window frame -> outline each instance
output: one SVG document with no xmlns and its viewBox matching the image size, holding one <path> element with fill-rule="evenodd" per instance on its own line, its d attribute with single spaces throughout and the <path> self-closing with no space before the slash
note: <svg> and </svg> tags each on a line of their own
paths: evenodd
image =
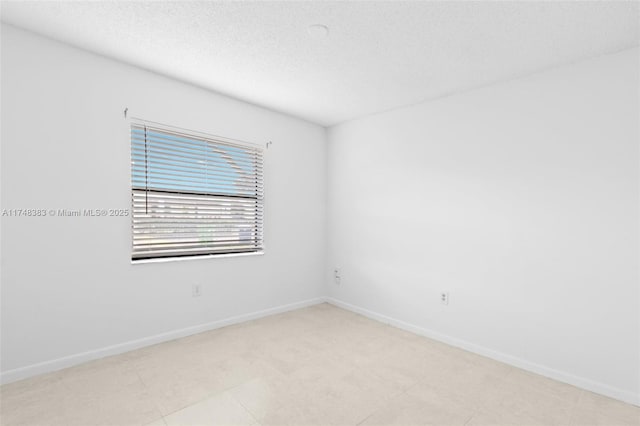
<svg viewBox="0 0 640 426">
<path fill-rule="evenodd" d="M 130 153 L 130 179 L 129 186 L 131 211 L 130 234 L 130 260 L 132 264 L 145 263 L 158 263 L 189 260 L 236 257 L 255 256 L 264 255 L 266 250 L 264 234 L 265 214 L 265 182 L 264 169 L 265 149 L 269 143 L 262 145 L 203 132 L 164 124 L 132 117 L 127 124 Z M 254 250 L 231 252 L 179 254 L 173 255 L 151 255 L 147 257 L 137 257 L 134 245 L 134 221 L 137 217 L 134 208 L 135 191 L 160 192 L 165 192 L 179 196 L 186 194 L 190 196 L 220 198 L 241 198 L 245 200 L 255 200 L 256 206 L 256 235 L 255 239 L 257 246 Z M 261 167 L 260 171 L 255 170 L 256 179 L 259 179 L 259 185 L 256 185 L 256 197 L 251 197 L 234 194 L 212 193 L 195 191 L 185 193 L 180 191 L 162 190 L 153 189 L 148 187 L 143 189 L 134 184 L 134 142 L 133 131 L 134 127 L 147 127 L 157 131 L 174 134 L 195 140 L 213 143 L 228 147 L 256 151 Z"/>
</svg>

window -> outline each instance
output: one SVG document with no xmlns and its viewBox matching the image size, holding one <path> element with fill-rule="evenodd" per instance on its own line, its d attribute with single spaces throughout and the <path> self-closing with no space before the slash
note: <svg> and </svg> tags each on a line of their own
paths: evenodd
<svg viewBox="0 0 640 426">
<path fill-rule="evenodd" d="M 131 125 L 132 201 L 132 260 L 161 258 L 262 252 L 263 247 L 263 154 L 261 148 L 218 138 L 171 130 L 163 126 L 135 123 Z"/>
</svg>

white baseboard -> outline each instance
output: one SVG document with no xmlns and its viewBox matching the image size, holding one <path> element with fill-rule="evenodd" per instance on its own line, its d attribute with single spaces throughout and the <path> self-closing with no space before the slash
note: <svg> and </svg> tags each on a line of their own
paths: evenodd
<svg viewBox="0 0 640 426">
<path fill-rule="evenodd" d="M 332 298 L 328 297 L 325 301 L 336 306 L 365 316 L 383 323 L 457 347 L 540 375 L 590 391 L 628 403 L 640 406 L 640 394 L 635 394 L 631 392 L 612 387 L 608 385 L 557 370 L 475 344 L 408 323 Z"/>
<path fill-rule="evenodd" d="M 219 328 L 267 316 L 302 308 L 327 301 L 324 297 L 307 300 L 258 311 L 181 329 L 118 344 L 39 363 L 10 370 L 0 373 L 0 383 L 4 384 L 28 378 L 33 376 L 63 369 L 97 359 L 126 352 L 148 346 Z"/>
</svg>

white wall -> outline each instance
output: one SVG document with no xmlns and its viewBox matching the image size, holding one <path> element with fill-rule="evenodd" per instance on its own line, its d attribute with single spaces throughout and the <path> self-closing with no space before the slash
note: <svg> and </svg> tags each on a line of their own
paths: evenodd
<svg viewBox="0 0 640 426">
<path fill-rule="evenodd" d="M 326 159 L 325 130 L 319 126 L 238 101 L 2 25 L 2 208 L 76 209 L 81 208 L 128 208 L 130 203 L 130 144 L 123 109 L 128 106 L 130 115 L 173 125 L 257 143 L 274 142 L 265 155 L 265 255 L 136 265 L 130 264 L 130 218 L 73 217 L 16 218 L 2 217 L 2 368 L 5 378 L 11 379 L 86 359 L 86 355 L 24 371 L 16 369 L 236 316 L 324 296 Z M 197 282 L 204 284 L 204 295 L 199 298 L 191 298 L 191 285 Z"/>
<path fill-rule="evenodd" d="M 635 49 L 489 87 L 354 121 L 329 129 L 329 248 L 328 271 L 338 265 L 342 278 L 339 286 L 327 275 L 331 297 L 446 340 L 567 381 L 639 404 L 640 322 L 638 256 L 639 52 Z M 439 291 L 450 291 L 450 304 L 446 307 L 439 302 Z"/>
</svg>

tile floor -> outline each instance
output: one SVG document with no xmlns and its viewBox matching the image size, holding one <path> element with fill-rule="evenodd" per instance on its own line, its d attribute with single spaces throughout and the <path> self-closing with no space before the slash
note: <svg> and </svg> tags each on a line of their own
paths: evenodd
<svg viewBox="0 0 640 426">
<path fill-rule="evenodd" d="M 371 320 L 327 304 L 315 306 L 188 337 L 3 386 L 0 390 L 1 405 L 0 420 L 1 425 L 144 425 L 163 426 L 186 425 L 585 425 L 640 425 L 640 408 L 629 405 L 505 365 Z"/>
</svg>

